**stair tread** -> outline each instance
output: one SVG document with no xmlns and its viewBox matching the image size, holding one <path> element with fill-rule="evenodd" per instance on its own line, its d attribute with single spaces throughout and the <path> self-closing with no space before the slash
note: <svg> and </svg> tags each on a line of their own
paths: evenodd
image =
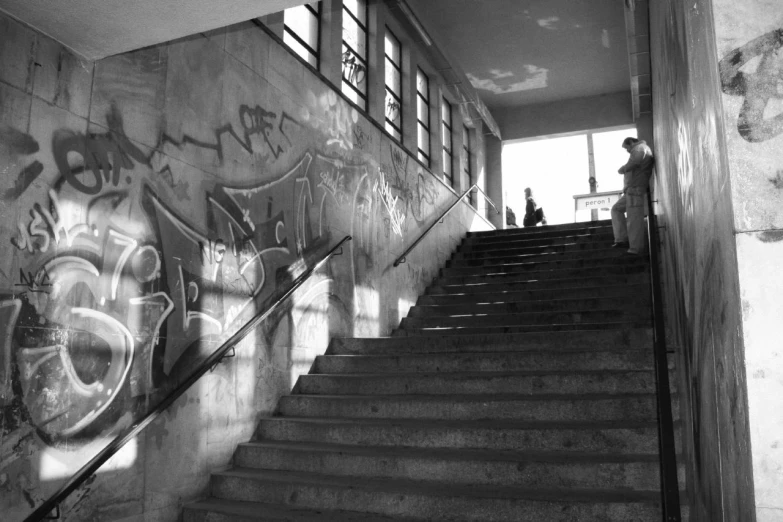
<svg viewBox="0 0 783 522">
<path fill-rule="evenodd" d="M 365 522 L 382 521 L 405 522 L 421 522 L 421 519 L 404 518 L 397 516 L 389 516 L 373 513 L 323 509 L 307 509 L 295 506 L 222 499 L 211 497 L 210 498 L 187 504 L 185 509 L 215 512 L 236 516 L 240 516 L 246 519 L 271 520 L 283 520 L 293 522 L 328 521 L 345 522 Z"/>
<path fill-rule="evenodd" d="M 534 463 L 576 463 L 593 464 L 616 463 L 658 462 L 658 455 L 654 453 L 604 453 L 581 451 L 537 451 L 458 448 L 421 448 L 402 446 L 381 446 L 351 445 L 315 442 L 257 440 L 240 444 L 241 447 L 294 450 L 312 453 L 331 453 L 350 454 L 360 456 L 375 456 L 379 458 L 398 457 L 413 458 L 429 460 L 519 462 Z"/>
<path fill-rule="evenodd" d="M 598 421 L 594 420 L 586 421 L 539 421 L 485 419 L 471 420 L 415 419 L 395 418 L 334 417 L 304 417 L 282 416 L 271 416 L 260 419 L 266 422 L 288 422 L 330 425 L 334 424 L 357 425 L 402 426 L 413 426 L 427 428 L 465 428 L 533 430 L 634 430 L 657 429 L 657 422 L 653 419 L 648 421 L 640 420 Z M 650 398 L 655 398 L 654 394 L 645 394 Z"/>
<path fill-rule="evenodd" d="M 630 369 L 595 369 L 581 370 L 577 369 L 569 370 L 536 370 L 468 371 L 413 371 L 390 374 L 385 372 L 377 372 L 359 373 L 355 372 L 337 373 L 313 373 L 302 375 L 310 378 L 334 378 L 357 379 L 399 379 L 408 376 L 419 378 L 440 377 L 446 377 L 454 379 L 513 377 L 567 376 L 608 375 L 639 374 L 653 375 L 653 368 L 638 369 L 632 368 Z"/>
<path fill-rule="evenodd" d="M 485 403 L 492 402 L 515 401 L 555 401 L 559 400 L 580 401 L 611 400 L 621 398 L 655 398 L 655 393 L 637 392 L 623 392 L 619 393 L 595 393 L 555 394 L 551 393 L 529 394 L 490 393 L 482 394 L 428 394 L 424 393 L 402 394 L 378 394 L 374 395 L 354 394 L 318 394 L 296 393 L 285 397 L 296 398 L 300 397 L 321 400 L 346 400 L 367 399 L 376 401 L 387 400 L 421 401 L 425 400 L 441 402 L 480 402 Z"/>
<path fill-rule="evenodd" d="M 344 487 L 389 493 L 414 494 L 441 497 L 524 500 L 576 503 L 580 502 L 635 503 L 659 503 L 661 492 L 653 490 L 614 489 L 536 488 L 518 486 L 506 486 L 464 485 L 431 481 L 421 481 L 392 478 L 377 479 L 373 478 L 330 475 L 307 472 L 256 469 L 235 467 L 231 469 L 214 473 L 217 476 L 230 476 L 243 479 L 273 481 L 291 484 L 299 484 L 304 483 L 329 487 Z"/>
</svg>

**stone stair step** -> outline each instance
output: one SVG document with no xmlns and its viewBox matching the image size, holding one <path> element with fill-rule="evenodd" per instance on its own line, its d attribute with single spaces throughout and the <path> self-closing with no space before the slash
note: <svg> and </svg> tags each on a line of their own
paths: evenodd
<svg viewBox="0 0 783 522">
<path fill-rule="evenodd" d="M 577 243 L 600 243 L 610 247 L 614 240 L 613 235 L 611 231 L 595 233 L 575 231 L 573 235 L 554 235 L 542 237 L 518 238 L 510 238 L 500 237 L 476 239 L 467 239 L 463 240 L 460 251 L 467 250 L 472 250 L 493 249 L 499 246 L 508 247 L 535 247 L 552 246 Z"/>
<path fill-rule="evenodd" d="M 517 352 L 499 352 L 495 353 L 475 352 L 437 354 L 365 355 L 327 355 L 317 356 L 310 373 L 316 374 L 361 373 L 451 372 L 461 371 L 474 372 L 518 371 L 533 369 L 541 371 L 558 371 L 573 370 L 578 371 L 631 369 L 636 370 L 653 370 L 653 353 L 651 349 L 641 350 L 592 350 L 555 352 L 548 350 Z"/>
<path fill-rule="evenodd" d="M 452 259 L 486 259 L 512 257 L 531 255 L 592 255 L 593 252 L 600 251 L 617 250 L 611 248 L 611 243 L 607 241 L 599 242 L 563 243 L 565 244 L 549 246 L 519 247 L 509 246 L 503 243 L 499 243 L 492 248 L 482 248 L 478 250 L 467 248 L 467 245 L 461 244 L 457 247 Z"/>
<path fill-rule="evenodd" d="M 659 491 L 636 491 L 613 489 L 554 489 L 472 485 L 462 486 L 407 480 L 372 479 L 285 471 L 276 471 L 236 468 L 213 474 L 210 483 L 211 494 L 216 498 L 290 505 L 298 507 L 353 511 L 367 511 L 384 515 L 416 516 L 424 520 L 468 520 L 483 521 L 558 520 L 656 521 L 660 520 Z"/>
<path fill-rule="evenodd" d="M 560 323 L 540 325 L 492 326 L 435 327 L 427 328 L 401 328 L 392 332 L 393 337 L 443 336 L 481 335 L 504 334 L 517 334 L 541 332 L 575 331 L 612 330 L 622 330 L 632 328 L 650 328 L 650 320 L 643 321 L 576 323 Z"/>
<path fill-rule="evenodd" d="M 463 304 L 473 304 L 480 305 L 510 302 L 527 302 L 536 301 L 540 302 L 571 299 L 578 300 L 618 298 L 629 298 L 642 303 L 648 307 L 650 303 L 649 286 L 645 284 L 623 285 L 614 284 L 609 286 L 572 287 L 570 288 L 531 290 L 502 290 L 491 292 L 458 292 L 456 287 L 454 293 L 432 294 L 426 294 L 419 297 L 415 306 L 445 306 Z"/>
<path fill-rule="evenodd" d="M 510 237 L 523 236 L 564 231 L 580 230 L 592 228 L 611 228 L 611 219 L 582 222 L 567 223 L 555 225 L 549 225 L 538 227 L 524 227 L 471 232 L 467 232 L 466 237 L 471 238 L 493 237 L 497 236 Z"/>
<path fill-rule="evenodd" d="M 590 233 L 599 233 L 612 232 L 612 226 L 610 222 L 608 223 L 572 223 L 571 226 L 564 225 L 556 226 L 519 228 L 513 229 L 480 231 L 466 234 L 466 240 L 474 240 L 485 241 L 500 238 L 516 239 L 517 238 L 532 238 L 564 236 L 577 234 Z"/>
<path fill-rule="evenodd" d="M 309 509 L 300 509 L 289 506 L 277 504 L 209 498 L 204 500 L 184 505 L 182 522 L 258 522 L 262 521 L 315 522 L 321 521 L 330 522 L 416 522 L 422 520 L 407 517 L 389 516 L 359 512 L 353 512 L 337 510 Z"/>
<path fill-rule="evenodd" d="M 553 279 L 563 279 L 584 278 L 594 282 L 596 277 L 642 275 L 646 278 L 648 274 L 648 266 L 643 263 L 612 263 L 586 267 L 555 268 L 547 269 L 542 268 L 538 269 L 499 271 L 488 270 L 484 272 L 456 269 L 441 269 L 439 276 L 434 283 L 438 285 L 447 284 L 503 283 L 535 280 L 541 282 L 547 282 Z"/>
<path fill-rule="evenodd" d="M 534 371 L 421 373 L 390 374 L 386 373 L 366 374 L 306 374 L 299 377 L 294 389 L 296 393 L 308 394 L 341 395 L 449 394 L 527 394 L 578 393 L 651 393 L 655 391 L 653 371 L 648 370 L 603 370 L 588 372 L 548 372 Z"/>
<path fill-rule="evenodd" d="M 484 253 L 475 253 L 465 254 L 457 252 L 446 263 L 445 267 L 470 266 L 486 266 L 525 262 L 538 262 L 556 259 L 561 260 L 571 260 L 614 257 L 623 257 L 627 255 L 626 249 L 616 248 L 607 248 L 603 244 L 601 248 L 596 248 L 561 252 L 552 247 L 542 248 L 537 251 L 529 251 L 521 252 L 510 250 L 498 251 L 490 254 Z"/>
<path fill-rule="evenodd" d="M 658 451 L 658 439 L 654 408 L 654 397 L 639 398 L 630 401 L 625 407 L 641 406 L 648 418 L 641 420 L 626 419 L 605 421 L 592 420 L 578 421 L 522 421 L 482 418 L 475 420 L 462 419 L 458 420 L 321 417 L 269 417 L 261 419 L 256 431 L 257 440 L 316 442 L 370 446 L 402 446 L 427 449 L 433 448 L 476 449 L 518 451 L 521 447 L 528 451 L 588 452 L 599 453 L 653 453 Z M 609 400 L 602 405 L 613 407 Z"/>
<path fill-rule="evenodd" d="M 468 294 L 531 291 L 536 290 L 569 290 L 579 288 L 593 288 L 600 286 L 645 285 L 649 290 L 649 275 L 647 270 L 638 269 L 637 273 L 588 277 L 570 277 L 538 279 L 525 275 L 514 274 L 489 278 L 482 280 L 468 277 L 452 278 L 447 279 L 441 278 L 434 281 L 432 285 L 425 290 L 425 295 L 438 295 L 458 293 Z"/>
<path fill-rule="evenodd" d="M 635 294 L 628 292 L 627 295 L 614 296 L 610 297 L 577 299 L 573 298 L 561 299 L 533 300 L 529 299 L 513 300 L 506 297 L 501 301 L 485 303 L 474 299 L 470 302 L 455 304 L 417 304 L 409 309 L 408 317 L 419 318 L 435 316 L 467 316 L 530 313 L 561 312 L 571 313 L 575 310 L 587 310 L 592 312 L 607 311 L 622 309 L 633 309 L 649 315 L 649 297 L 648 293 Z"/>
<path fill-rule="evenodd" d="M 641 490 L 652 489 L 660 484 L 658 452 L 643 454 L 572 452 L 567 453 L 473 449 L 458 449 L 360 446 L 356 445 L 275 441 L 258 441 L 238 445 L 233 464 L 241 468 L 316 473 L 334 476 L 413 480 L 440 484 L 518 486 L 541 488 L 621 488 Z"/>
<path fill-rule="evenodd" d="M 430 336 L 419 338 L 413 336 L 405 337 L 366 338 L 333 338 L 325 354 L 342 354 L 359 355 L 363 354 L 380 355 L 384 354 L 391 355 L 429 353 L 496 352 L 510 351 L 519 352 L 545 350 L 549 352 L 571 350 L 581 351 L 590 349 L 599 350 L 609 348 L 623 350 L 628 350 L 652 347 L 653 333 L 651 328 L 621 330 L 571 331 L 534 333 L 475 335 L 464 335 L 439 338 Z"/>
<path fill-rule="evenodd" d="M 440 275 L 445 277 L 465 275 L 478 276 L 493 274 L 526 273 L 556 270 L 612 267 L 617 266 L 633 266 L 646 265 L 646 261 L 638 256 L 633 256 L 621 252 L 603 257 L 584 257 L 562 260 L 558 255 L 549 259 L 497 264 L 488 264 L 482 261 L 466 262 L 456 265 L 448 265 L 440 270 Z"/>
<path fill-rule="evenodd" d="M 612 393 L 571 395 L 563 394 L 505 395 L 477 394 L 467 395 L 458 393 L 429 395 L 423 394 L 383 395 L 310 395 L 298 394 L 281 397 L 277 411 L 284 416 L 405 419 L 468 420 L 484 419 L 538 421 L 576 421 L 655 420 L 657 413 L 655 395 L 651 393 Z"/>
<path fill-rule="evenodd" d="M 492 327 L 536 325 L 592 324 L 649 320 L 650 310 L 642 307 L 591 310 L 587 309 L 577 309 L 554 311 L 508 313 L 482 313 L 477 311 L 472 314 L 445 316 L 426 315 L 402 318 L 400 329 L 413 329 L 447 327 L 459 327 L 468 328 L 473 326 Z"/>
</svg>

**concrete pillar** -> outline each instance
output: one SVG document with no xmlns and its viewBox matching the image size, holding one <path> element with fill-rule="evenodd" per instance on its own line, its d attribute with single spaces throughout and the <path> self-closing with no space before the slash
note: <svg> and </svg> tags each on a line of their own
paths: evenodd
<svg viewBox="0 0 783 522">
<path fill-rule="evenodd" d="M 506 229 L 505 220 L 505 199 L 503 194 L 502 177 L 502 165 L 501 161 L 502 151 L 502 142 L 493 135 L 489 134 L 484 135 L 486 158 L 486 176 L 485 181 L 487 194 L 497 206 L 500 211 L 500 215 L 491 210 L 488 217 L 491 223 L 499 229 Z"/>
<path fill-rule="evenodd" d="M 321 2 L 320 67 L 320 72 L 339 89 L 341 84 L 342 70 L 342 0 L 324 0 Z"/>
<path fill-rule="evenodd" d="M 384 74 L 385 62 L 384 40 L 385 36 L 385 19 L 386 11 L 381 0 L 369 0 L 368 5 L 369 10 L 368 29 L 368 75 L 369 79 L 368 90 L 368 102 L 367 111 L 373 120 L 383 126 L 385 119 L 385 78 Z"/>
</svg>

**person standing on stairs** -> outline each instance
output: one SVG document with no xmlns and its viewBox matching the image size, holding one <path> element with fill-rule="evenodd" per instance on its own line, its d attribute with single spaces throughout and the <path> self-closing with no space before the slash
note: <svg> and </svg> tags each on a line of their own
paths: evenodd
<svg viewBox="0 0 783 522">
<path fill-rule="evenodd" d="M 645 251 L 644 238 L 645 197 L 649 187 L 649 182 L 654 164 L 654 157 L 652 151 L 645 141 L 629 137 L 623 141 L 622 146 L 630 155 L 628 162 L 618 169 L 618 173 L 624 175 L 624 183 L 623 194 L 611 209 L 611 214 L 614 237 L 613 248 L 628 248 L 628 254 L 640 255 Z"/>
<path fill-rule="evenodd" d="M 535 227 L 540 222 L 546 226 L 547 222 L 543 212 L 543 208 L 538 208 L 534 199 L 532 196 L 532 190 L 529 188 L 525 188 L 526 209 L 524 218 L 523 219 L 523 227 Z"/>
</svg>

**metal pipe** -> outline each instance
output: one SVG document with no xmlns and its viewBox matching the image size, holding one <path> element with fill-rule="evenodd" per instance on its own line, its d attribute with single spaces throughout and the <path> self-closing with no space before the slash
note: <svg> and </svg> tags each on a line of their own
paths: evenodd
<svg viewBox="0 0 783 522">
<path fill-rule="evenodd" d="M 662 518 L 664 522 L 681 522 L 681 516 L 674 433 L 670 391 L 662 295 L 662 285 L 659 272 L 658 241 L 656 218 L 653 211 L 652 197 L 648 189 L 647 195 L 648 213 L 647 219 L 653 321 L 654 329 L 654 362 L 656 377 L 659 445 L 659 453 L 661 472 Z"/>
<path fill-rule="evenodd" d="M 343 244 L 352 239 L 351 235 L 347 235 L 315 264 L 297 277 L 287 291 L 263 311 L 259 312 L 223 343 L 219 348 L 203 361 L 197 370 L 181 383 L 148 414 L 115 438 L 76 473 L 55 493 L 26 518 L 24 522 L 38 522 L 45 519 L 67 497 L 95 472 L 125 444 L 135 437 L 161 414 L 178 398 L 182 395 L 201 377 L 220 361 L 230 349 L 243 340 L 245 336 L 269 316 L 276 308 L 296 291 L 311 275 L 328 261 Z"/>
</svg>

